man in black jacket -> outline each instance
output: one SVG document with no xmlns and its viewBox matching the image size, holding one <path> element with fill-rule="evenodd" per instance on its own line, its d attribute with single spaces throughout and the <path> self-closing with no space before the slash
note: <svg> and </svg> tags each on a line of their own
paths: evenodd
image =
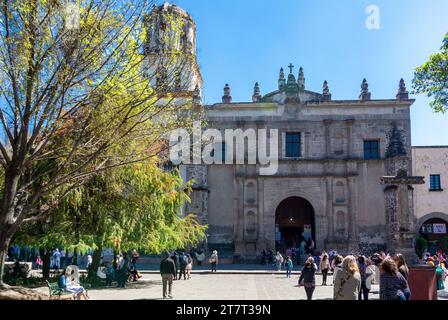
<svg viewBox="0 0 448 320">
<path fill-rule="evenodd" d="M 175 250 L 174 253 L 171 257 L 171 258 L 173 261 L 175 265 L 175 271 L 174 280 L 177 280 L 177 272 L 179 269 L 179 257 L 177 252 Z"/>
<path fill-rule="evenodd" d="M 164 300 L 167 296 L 166 297 L 167 286 L 168 284 L 168 297 L 172 299 L 172 289 L 173 279 L 176 273 L 176 270 L 174 262 L 169 256 L 169 252 L 165 252 L 165 258 L 161 261 L 160 266 L 160 272 L 162 277 L 163 289 L 163 296 Z"/>
</svg>

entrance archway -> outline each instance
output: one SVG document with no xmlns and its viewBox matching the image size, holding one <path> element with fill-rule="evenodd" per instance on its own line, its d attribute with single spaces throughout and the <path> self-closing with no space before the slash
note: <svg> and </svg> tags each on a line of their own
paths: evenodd
<svg viewBox="0 0 448 320">
<path fill-rule="evenodd" d="M 418 230 L 419 236 L 423 237 L 427 242 L 427 250 L 432 254 L 434 254 L 440 249 L 446 252 L 448 249 L 447 243 L 448 241 L 448 215 L 439 213 L 433 213 L 425 216 L 419 219 L 418 225 L 419 229 Z"/>
<path fill-rule="evenodd" d="M 278 206 L 275 215 L 275 237 L 276 249 L 285 252 L 286 249 L 294 246 L 299 247 L 303 239 L 309 243 L 311 240 L 315 241 L 315 223 L 314 210 L 310 202 L 303 198 L 294 196 L 284 199 Z"/>
</svg>

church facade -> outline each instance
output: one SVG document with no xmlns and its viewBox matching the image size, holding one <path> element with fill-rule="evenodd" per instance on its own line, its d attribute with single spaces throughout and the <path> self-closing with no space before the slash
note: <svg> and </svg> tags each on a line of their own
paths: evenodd
<svg viewBox="0 0 448 320">
<path fill-rule="evenodd" d="M 386 248 L 396 219 L 388 213 L 398 200 L 381 183 L 381 176 L 396 175 L 400 168 L 412 173 L 410 121 L 410 108 L 415 100 L 409 99 L 403 80 L 399 82 L 397 96 L 390 99 L 372 99 L 366 79 L 362 80 L 360 95 L 351 100 L 333 100 L 327 82 L 323 81 L 322 89 L 317 92 L 307 88 L 303 68 L 298 69 L 297 76 L 291 63 L 286 77 L 283 68 L 279 72 L 276 91 L 262 95 L 256 82 L 252 98 L 247 102 L 232 102 L 230 85 L 225 86 L 222 101 L 216 104 L 203 106 L 207 127 L 223 131 L 227 129 L 274 129 L 278 130 L 278 170 L 272 175 L 261 175 L 259 164 L 186 164 L 179 166 L 184 179 L 194 181 L 191 203 L 186 206 L 185 212 L 197 214 L 201 222 L 208 225 L 207 245 L 210 250 L 217 249 L 223 252 L 230 252 L 235 258 L 252 259 L 263 249 L 282 249 L 299 245 L 303 239 L 313 242 L 317 250 L 337 249 L 341 251 L 358 250 L 376 250 Z M 197 99 L 200 95 L 198 91 L 202 86 L 202 79 L 197 68 L 191 68 L 195 75 L 188 79 L 188 89 Z M 186 16 L 184 11 L 174 5 L 165 4 L 154 9 L 156 16 L 171 11 Z M 188 17 L 190 51 L 195 52 L 195 29 L 193 20 Z M 151 28 L 153 38 L 158 36 L 157 25 Z M 227 145 L 216 146 L 225 154 Z M 197 87 L 192 79 L 201 79 Z M 412 187 L 408 195 L 412 199 Z"/>
</svg>

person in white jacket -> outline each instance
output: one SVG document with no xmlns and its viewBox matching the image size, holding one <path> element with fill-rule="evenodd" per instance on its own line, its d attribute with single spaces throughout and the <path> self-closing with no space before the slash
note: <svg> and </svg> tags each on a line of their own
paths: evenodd
<svg viewBox="0 0 448 320">
<path fill-rule="evenodd" d="M 366 269 L 366 287 L 369 291 L 371 290 L 371 286 L 375 279 L 375 266 L 372 260 L 368 259 L 366 261 L 367 266 Z"/>
</svg>

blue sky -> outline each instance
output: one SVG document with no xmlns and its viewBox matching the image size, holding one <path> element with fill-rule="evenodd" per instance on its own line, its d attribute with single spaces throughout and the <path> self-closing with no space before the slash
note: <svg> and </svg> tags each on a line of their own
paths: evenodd
<svg viewBox="0 0 448 320">
<path fill-rule="evenodd" d="M 220 1 L 178 0 L 172 1 L 190 13 L 197 24 L 197 38 L 198 58 L 204 82 L 203 92 L 204 102 L 208 104 L 220 102 L 225 83 L 230 83 L 233 102 L 250 101 L 255 81 L 259 81 L 262 95 L 277 89 L 278 70 L 292 62 L 296 67 L 294 71 L 297 77 L 298 65 L 304 68 L 307 89 L 321 93 L 323 80 L 328 80 L 333 99 L 358 99 L 362 78 L 367 79 L 373 99 L 395 98 L 400 77 L 404 79 L 410 92 L 414 68 L 427 60 L 430 54 L 439 50 L 444 35 L 448 30 L 448 0 L 337 0 L 277 0 L 224 0 Z M 448 145 L 448 133 L 444 130 L 448 123 L 448 115 L 434 114 L 429 107 L 427 98 L 419 95 L 411 108 L 412 145 Z M 365 27 L 367 17 L 366 8 L 370 5 L 376 5 L 380 11 L 380 30 L 370 30 Z"/>
</svg>

